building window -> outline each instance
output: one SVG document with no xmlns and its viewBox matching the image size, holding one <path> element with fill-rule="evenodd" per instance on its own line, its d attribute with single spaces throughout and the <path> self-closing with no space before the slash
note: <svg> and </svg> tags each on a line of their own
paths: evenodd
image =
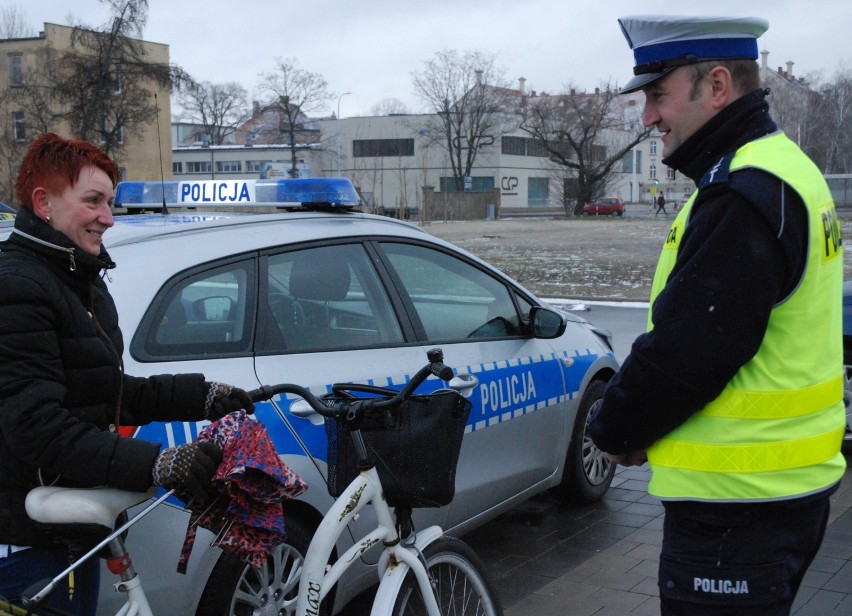
<svg viewBox="0 0 852 616">
<path fill-rule="evenodd" d="M 389 157 L 414 156 L 414 138 L 411 139 L 385 139 L 353 140 L 353 157 Z"/>
<path fill-rule="evenodd" d="M 529 139 L 527 145 L 527 155 L 537 157 L 548 157 L 551 155 L 550 153 L 543 144 L 533 139 Z"/>
<path fill-rule="evenodd" d="M 622 161 L 623 164 L 622 169 L 622 173 L 634 173 L 641 174 L 642 166 L 642 157 L 643 151 L 635 149 L 626 153 Z M 634 166 L 634 153 L 635 155 L 635 169 Z"/>
<path fill-rule="evenodd" d="M 657 142 L 654 140 L 650 140 L 649 143 L 649 154 L 652 155 L 656 155 L 657 153 Z"/>
<path fill-rule="evenodd" d="M 657 168 L 655 164 L 651 164 L 649 167 L 649 179 L 653 179 L 657 178 Z"/>
<path fill-rule="evenodd" d="M 201 173 L 210 174 L 212 171 L 211 161 L 187 161 L 187 173 Z"/>
<path fill-rule="evenodd" d="M 122 77 L 121 73 L 119 69 L 115 69 L 112 74 L 113 78 L 113 94 L 120 94 L 122 91 Z"/>
<path fill-rule="evenodd" d="M 607 149 L 605 145 L 595 144 L 588 144 L 587 156 L 589 161 L 596 162 L 601 162 L 606 160 L 607 156 Z"/>
<path fill-rule="evenodd" d="M 668 167 L 667 166 L 666 177 L 669 180 L 675 180 L 676 174 L 676 173 L 675 169 Z"/>
<path fill-rule="evenodd" d="M 116 139 L 111 143 L 118 144 L 124 144 L 124 130 L 122 125 L 119 125 L 113 128 L 109 125 L 108 119 L 104 116 L 101 121 L 101 144 L 109 143 L 112 138 Z"/>
<path fill-rule="evenodd" d="M 509 155 L 526 156 L 526 143 L 527 139 L 523 137 L 503 136 L 501 142 L 501 151 L 503 155 Z"/>
<path fill-rule="evenodd" d="M 241 162 L 239 161 L 216 161 L 216 169 L 217 173 L 240 173 L 242 169 Z"/>
<path fill-rule="evenodd" d="M 526 156 L 547 158 L 551 156 L 551 152 L 547 149 L 543 143 L 532 138 L 509 136 L 503 136 L 501 139 L 501 153 L 505 155 Z M 570 150 L 562 144 L 551 142 L 550 146 L 561 152 Z M 567 158 L 571 158 L 568 154 Z"/>
<path fill-rule="evenodd" d="M 13 134 L 15 141 L 21 142 L 26 140 L 25 116 L 23 111 L 17 111 L 12 113 Z"/>
<path fill-rule="evenodd" d="M 23 85 L 22 55 L 18 54 L 9 54 L 9 84 L 12 86 L 18 86 Z"/>
<path fill-rule="evenodd" d="M 183 167 L 182 162 L 173 161 L 173 173 L 183 173 Z"/>
<path fill-rule="evenodd" d="M 494 189 L 494 178 L 490 176 L 475 176 L 471 178 L 471 192 L 482 192 L 489 191 Z M 455 177 L 442 177 L 440 180 L 440 192 L 464 192 L 464 186 L 463 182 L 459 182 Z"/>
<path fill-rule="evenodd" d="M 549 199 L 549 178 L 544 178 L 529 177 L 528 180 L 528 207 L 544 207 L 548 205 Z"/>
<path fill-rule="evenodd" d="M 267 160 L 266 161 L 260 160 L 250 160 L 246 162 L 246 172 L 253 173 L 260 173 L 264 164 L 272 162 Z"/>
</svg>

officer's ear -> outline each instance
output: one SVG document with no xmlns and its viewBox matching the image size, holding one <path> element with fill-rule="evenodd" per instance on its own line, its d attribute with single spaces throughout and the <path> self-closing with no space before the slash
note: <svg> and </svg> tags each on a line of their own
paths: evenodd
<svg viewBox="0 0 852 616">
<path fill-rule="evenodd" d="M 716 65 L 708 73 L 706 78 L 710 86 L 710 104 L 717 112 L 726 107 L 740 96 L 734 87 L 733 79 L 731 73 L 726 67 Z"/>
</svg>

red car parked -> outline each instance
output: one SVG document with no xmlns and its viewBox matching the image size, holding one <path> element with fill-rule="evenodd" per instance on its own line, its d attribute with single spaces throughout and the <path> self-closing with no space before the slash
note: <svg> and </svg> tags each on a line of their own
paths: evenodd
<svg viewBox="0 0 852 616">
<path fill-rule="evenodd" d="M 594 215 L 613 215 L 622 216 L 624 213 L 624 204 L 620 198 L 600 198 L 588 204 L 585 204 L 583 208 L 583 216 Z"/>
</svg>

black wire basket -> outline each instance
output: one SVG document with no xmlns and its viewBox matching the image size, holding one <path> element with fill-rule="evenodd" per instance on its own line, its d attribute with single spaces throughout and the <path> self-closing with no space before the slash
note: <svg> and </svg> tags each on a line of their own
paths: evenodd
<svg viewBox="0 0 852 616">
<path fill-rule="evenodd" d="M 419 508 L 444 506 L 452 501 L 455 491 L 455 476 L 460 449 L 471 404 L 454 390 L 442 390 L 428 395 L 413 395 L 395 408 L 368 414 L 360 429 L 368 450 L 374 459 L 384 490 L 389 506 Z M 328 489 L 331 496 L 338 497 L 358 474 L 357 455 L 345 420 L 326 418 L 325 426 L 328 439 Z"/>
</svg>

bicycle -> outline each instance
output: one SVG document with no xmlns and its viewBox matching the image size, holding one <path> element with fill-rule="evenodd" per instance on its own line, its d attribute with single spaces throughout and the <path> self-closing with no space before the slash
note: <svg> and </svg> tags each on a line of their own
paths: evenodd
<svg viewBox="0 0 852 616">
<path fill-rule="evenodd" d="M 412 508 L 447 505 L 454 495 L 455 469 L 470 403 L 453 389 L 440 389 L 426 396 L 414 392 L 432 374 L 448 382 L 454 372 L 444 364 L 441 349 L 427 351 L 428 361 L 400 391 L 361 384 L 334 384 L 331 393 L 319 398 L 300 385 L 282 383 L 248 392 L 256 403 L 283 393 L 295 394 L 325 418 L 329 438 L 328 489 L 336 499 L 314 533 L 302 563 L 295 613 L 299 616 L 319 616 L 323 601 L 345 572 L 368 550 L 380 542 L 385 546 L 378 562 L 379 583 L 372 606 L 372 615 L 406 616 L 415 614 L 501 616 L 502 608 L 482 563 L 470 547 L 457 538 L 446 537 L 437 525 L 415 533 L 412 517 Z M 26 501 L 29 516 L 46 523 L 83 523 L 111 527 L 118 514 L 151 496 L 107 488 L 81 489 L 42 487 L 32 490 Z M 25 595 L 25 605 L 36 606 L 65 575 L 107 546 L 111 554 L 107 567 L 122 578 L 115 590 L 127 594 L 127 600 L 116 616 L 153 616 L 137 572 L 132 565 L 121 535 L 171 495 L 169 491 L 109 535 L 49 583 L 42 582 Z M 378 525 L 331 563 L 336 541 L 356 516 L 368 505 L 373 510 Z"/>
<path fill-rule="evenodd" d="M 371 614 L 402 616 L 407 614 L 500 616 L 502 609 L 481 562 L 472 549 L 458 539 L 446 537 L 437 525 L 414 533 L 411 512 L 415 507 L 447 505 L 453 498 L 455 468 L 470 404 L 454 390 L 439 390 L 428 395 L 414 395 L 415 390 L 432 374 L 448 382 L 454 371 L 444 364 L 441 349 L 427 351 L 429 363 L 419 370 L 400 391 L 360 384 L 334 384 L 331 394 L 318 398 L 299 385 L 285 384 L 263 387 L 250 393 L 254 400 L 267 400 L 280 393 L 296 394 L 326 419 L 326 430 L 329 437 L 328 485 L 330 494 L 337 498 L 320 523 L 308 547 L 302 567 L 296 610 L 297 616 L 319 615 L 321 603 L 346 570 L 366 551 L 380 542 L 385 546 L 378 563 L 379 585 L 373 603 Z M 358 540 L 329 566 L 334 546 L 349 524 L 366 506 L 372 506 L 377 522 L 376 528 Z M 357 397 L 354 392 L 367 393 L 374 397 Z M 417 427 L 417 419 L 432 425 Z M 428 442 L 429 452 L 422 451 Z"/>
</svg>

